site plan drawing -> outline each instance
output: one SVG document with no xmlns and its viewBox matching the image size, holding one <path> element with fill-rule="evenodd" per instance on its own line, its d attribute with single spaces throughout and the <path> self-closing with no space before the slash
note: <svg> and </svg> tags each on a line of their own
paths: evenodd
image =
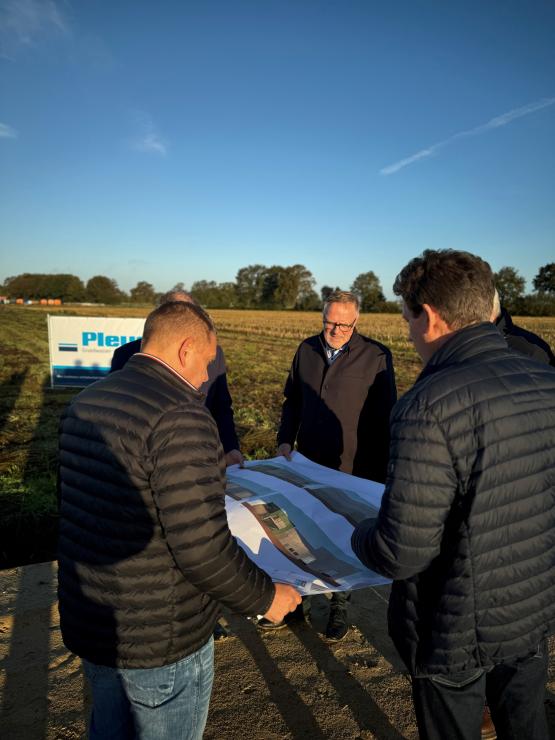
<svg viewBox="0 0 555 740">
<path fill-rule="evenodd" d="M 226 509 L 230 529 L 248 555 L 276 581 L 293 584 L 302 594 L 356 589 L 389 582 L 385 578 L 365 568 L 355 556 L 349 544 L 353 528 L 360 521 L 377 516 L 383 489 L 383 485 L 323 467 L 294 452 L 290 462 L 281 456 L 270 460 L 246 462 L 244 469 L 234 465 L 227 470 Z"/>
</svg>

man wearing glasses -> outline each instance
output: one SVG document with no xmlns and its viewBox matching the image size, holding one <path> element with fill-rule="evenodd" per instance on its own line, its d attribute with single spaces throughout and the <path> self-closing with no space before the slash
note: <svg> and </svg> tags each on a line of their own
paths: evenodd
<svg viewBox="0 0 555 740">
<path fill-rule="evenodd" d="M 359 299 L 354 293 L 337 291 L 330 295 L 324 306 L 322 332 L 303 341 L 296 352 L 284 389 L 285 398 L 278 435 L 278 453 L 288 458 L 296 441 L 298 451 L 316 463 L 378 482 L 385 482 L 389 442 L 389 414 L 396 400 L 396 390 L 391 351 L 385 346 L 356 332 L 356 325 L 359 315 Z M 332 594 L 330 616 L 325 636 L 331 641 L 341 640 L 347 633 L 347 605 L 350 594 L 339 592 Z M 309 606 L 306 599 L 303 603 L 306 618 Z"/>
</svg>

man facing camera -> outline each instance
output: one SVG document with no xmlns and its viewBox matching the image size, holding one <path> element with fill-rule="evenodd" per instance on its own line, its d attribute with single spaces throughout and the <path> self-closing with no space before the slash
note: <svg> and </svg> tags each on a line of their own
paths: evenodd
<svg viewBox="0 0 555 740">
<path fill-rule="evenodd" d="M 300 595 L 290 586 L 272 583 L 268 575 L 252 563 L 229 532 L 224 505 L 225 463 L 215 424 L 198 389 L 207 378 L 207 367 L 216 355 L 216 336 L 211 320 L 201 308 L 186 302 L 170 302 L 154 310 L 146 320 L 141 353 L 134 354 L 123 369 L 88 387 L 74 399 L 62 416 L 60 440 L 60 495 L 59 584 L 60 623 L 65 646 L 82 658 L 93 697 L 90 737 L 140 737 L 146 740 L 201 739 L 206 720 L 213 676 L 213 630 L 221 603 L 239 613 L 279 621 L 300 602 Z"/>
<path fill-rule="evenodd" d="M 488 264 L 472 254 L 452 250 L 427 251 L 410 262 L 395 279 L 394 292 L 403 298 L 403 314 L 409 326 L 409 335 L 425 366 L 412 389 L 396 404 L 391 416 L 391 445 L 386 485 L 378 518 L 359 524 L 351 538 L 355 553 L 368 567 L 394 580 L 389 605 L 389 631 L 411 674 L 417 722 L 421 738 L 478 738 L 486 697 L 499 738 L 549 739 L 544 707 L 548 656 L 546 639 L 555 627 L 555 564 L 553 556 L 555 529 L 555 370 L 510 349 L 490 319 L 494 292 L 493 274 Z"/>
<path fill-rule="evenodd" d="M 322 332 L 303 341 L 297 350 L 284 389 L 285 396 L 278 436 L 278 453 L 288 458 L 295 443 L 299 452 L 315 462 L 327 467 L 379 482 L 385 481 L 389 440 L 389 415 L 396 398 L 395 381 L 391 353 L 387 347 L 357 332 L 356 327 L 359 316 L 359 299 L 354 293 L 337 290 L 329 296 L 324 305 Z M 350 592 L 334 592 L 332 596 L 326 636 L 331 642 L 343 639 L 348 631 L 347 608 Z M 310 602 L 310 597 L 303 600 L 304 616 L 308 617 Z M 274 625 L 262 622 L 261 628 L 275 629 Z"/>
</svg>

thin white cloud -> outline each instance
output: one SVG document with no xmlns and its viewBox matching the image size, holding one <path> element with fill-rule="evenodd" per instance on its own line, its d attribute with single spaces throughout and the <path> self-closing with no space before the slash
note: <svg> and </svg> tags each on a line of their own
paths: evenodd
<svg viewBox="0 0 555 740">
<path fill-rule="evenodd" d="M 141 132 L 131 143 L 132 147 L 136 150 L 141 152 L 163 156 L 166 156 L 168 149 L 168 143 L 158 132 L 150 117 L 146 114 L 142 112 L 138 114 L 139 125 Z"/>
<path fill-rule="evenodd" d="M 155 153 L 164 156 L 167 154 L 167 145 L 156 132 L 149 132 L 142 137 L 142 138 L 135 141 L 135 148 L 139 151 L 150 153 Z"/>
<path fill-rule="evenodd" d="M 446 146 L 457 139 L 480 135 L 494 129 L 502 127 L 510 123 L 514 120 L 525 116 L 552 105 L 555 104 L 555 97 L 545 98 L 540 100 L 512 110 L 491 119 L 487 122 L 476 127 L 458 132 L 451 136 L 426 148 L 421 150 L 410 156 L 385 167 L 380 170 L 380 174 L 385 175 L 390 175 L 395 173 L 407 166 L 415 162 L 433 155 Z"/>
<path fill-rule="evenodd" d="M 53 35 L 71 35 L 70 25 L 66 15 L 59 4 L 53 0 L 5 0 L 0 7 L 0 54 L 5 58 L 12 59 L 22 47 L 33 47 L 41 40 Z"/>
<path fill-rule="evenodd" d="M 18 132 L 12 127 L 7 124 L 0 122 L 0 138 L 9 138 L 13 139 L 18 137 Z"/>
</svg>

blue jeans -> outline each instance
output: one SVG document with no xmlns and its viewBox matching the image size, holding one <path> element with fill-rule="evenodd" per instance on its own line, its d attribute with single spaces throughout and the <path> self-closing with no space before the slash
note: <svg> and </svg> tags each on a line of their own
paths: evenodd
<svg viewBox="0 0 555 740">
<path fill-rule="evenodd" d="M 213 637 L 196 652 L 175 663 L 157 668 L 143 669 L 118 669 L 83 661 L 85 674 L 91 686 L 93 703 L 89 732 L 89 737 L 94 740 L 131 740 L 137 738 L 144 740 L 201 740 L 206 723 L 214 673 L 214 650 Z"/>
</svg>

